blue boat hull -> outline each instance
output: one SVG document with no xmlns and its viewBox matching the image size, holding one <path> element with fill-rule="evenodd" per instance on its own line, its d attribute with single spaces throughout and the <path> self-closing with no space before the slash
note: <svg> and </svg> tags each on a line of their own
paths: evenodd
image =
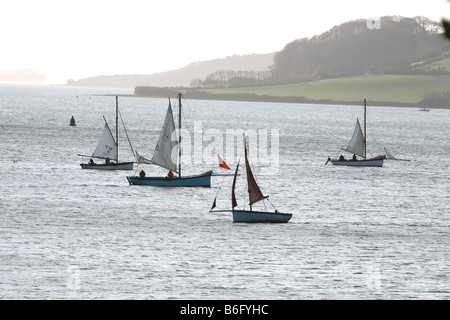
<svg viewBox="0 0 450 320">
<path fill-rule="evenodd" d="M 274 212 L 261 212 L 257 211 L 237 210 L 233 210 L 233 222 L 262 223 L 260 222 L 277 223 L 287 223 L 291 218 L 293 214 Z"/>
<path fill-rule="evenodd" d="M 212 171 L 208 171 L 202 174 L 196 175 L 170 178 L 166 177 L 147 177 L 131 176 L 127 176 L 127 179 L 130 185 L 158 186 L 169 187 L 210 187 L 211 183 L 211 179 Z"/>
</svg>

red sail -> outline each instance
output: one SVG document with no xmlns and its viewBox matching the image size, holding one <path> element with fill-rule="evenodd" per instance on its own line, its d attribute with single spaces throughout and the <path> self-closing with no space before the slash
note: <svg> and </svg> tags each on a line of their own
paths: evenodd
<svg viewBox="0 0 450 320">
<path fill-rule="evenodd" d="M 228 165 L 224 162 L 220 156 L 218 156 L 219 163 L 219 167 L 221 167 L 225 169 L 231 170 Z"/>
<path fill-rule="evenodd" d="M 239 167 L 239 163 L 238 162 L 235 172 L 232 187 L 232 208 L 236 207 L 237 205 L 237 203 L 235 195 L 235 188 L 237 175 Z"/>
</svg>

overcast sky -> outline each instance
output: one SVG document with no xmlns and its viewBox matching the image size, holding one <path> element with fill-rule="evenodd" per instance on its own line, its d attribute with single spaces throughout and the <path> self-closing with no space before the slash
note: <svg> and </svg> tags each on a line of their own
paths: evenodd
<svg viewBox="0 0 450 320">
<path fill-rule="evenodd" d="M 298 38 L 309 37 L 319 34 L 341 23 L 359 18 L 368 19 L 389 15 L 412 17 L 419 15 L 438 21 L 444 16 L 450 16 L 450 2 L 443 0 L 316 0 L 312 1 L 290 0 L 229 0 L 225 1 L 209 0 L 128 0 L 124 1 L 108 0 L 7 0 L 0 2 L 0 70 L 22 69 L 27 68 L 46 74 L 48 84 L 65 83 L 67 79 L 77 79 L 100 75 L 125 74 L 149 74 L 181 68 L 192 62 L 221 58 L 236 54 L 269 53 L 279 51 L 288 43 Z"/>
</svg>

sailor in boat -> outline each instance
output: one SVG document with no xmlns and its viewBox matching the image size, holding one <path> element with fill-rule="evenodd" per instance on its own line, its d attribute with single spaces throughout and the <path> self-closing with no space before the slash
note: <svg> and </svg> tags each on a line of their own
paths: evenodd
<svg viewBox="0 0 450 320">
<path fill-rule="evenodd" d="M 145 171 L 144 170 L 140 170 L 142 171 L 139 173 L 140 178 L 144 178 L 146 175 Z"/>
<path fill-rule="evenodd" d="M 110 159 L 108 158 L 105 159 L 105 164 L 109 164 L 110 163 Z"/>
<path fill-rule="evenodd" d="M 354 154 L 352 159 L 353 161 L 357 161 L 356 154 Z"/>
<path fill-rule="evenodd" d="M 168 178 L 173 178 L 174 175 L 172 171 L 170 170 L 167 175 Z"/>
<path fill-rule="evenodd" d="M 342 155 L 340 155 L 339 160 L 341 161 L 345 161 L 345 157 Z"/>
<path fill-rule="evenodd" d="M 91 157 L 88 163 L 90 165 L 94 165 L 95 164 L 92 158 Z"/>
</svg>

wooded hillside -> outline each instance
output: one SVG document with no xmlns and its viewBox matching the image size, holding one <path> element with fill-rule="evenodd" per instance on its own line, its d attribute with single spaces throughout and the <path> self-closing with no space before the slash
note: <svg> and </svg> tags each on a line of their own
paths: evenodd
<svg viewBox="0 0 450 320">
<path fill-rule="evenodd" d="M 305 81 L 360 75 L 367 73 L 376 74 L 396 74 L 411 73 L 414 69 L 414 63 L 426 63 L 438 60 L 448 55 L 449 44 L 441 35 L 441 30 L 439 24 L 423 17 L 409 18 L 397 17 L 382 17 L 379 22 L 379 28 L 369 28 L 366 20 L 358 20 L 345 23 L 335 27 L 327 32 L 309 39 L 302 39 L 291 42 L 281 51 L 276 54 L 274 67 L 272 74 L 274 83 L 281 83 Z"/>
<path fill-rule="evenodd" d="M 449 74 L 444 70 L 428 70 L 418 67 L 448 57 L 450 53 L 450 43 L 443 38 L 440 24 L 423 17 L 407 18 L 393 16 L 380 18 L 376 26 L 371 25 L 368 21 L 363 19 L 347 22 L 337 26 L 322 34 L 309 38 L 298 39 L 286 45 L 284 49 L 275 54 L 274 63 L 268 72 L 248 73 L 235 73 L 224 70 L 219 70 L 202 80 L 191 82 L 191 87 L 202 88 L 218 88 L 266 85 L 274 85 L 370 74 Z"/>
</svg>

